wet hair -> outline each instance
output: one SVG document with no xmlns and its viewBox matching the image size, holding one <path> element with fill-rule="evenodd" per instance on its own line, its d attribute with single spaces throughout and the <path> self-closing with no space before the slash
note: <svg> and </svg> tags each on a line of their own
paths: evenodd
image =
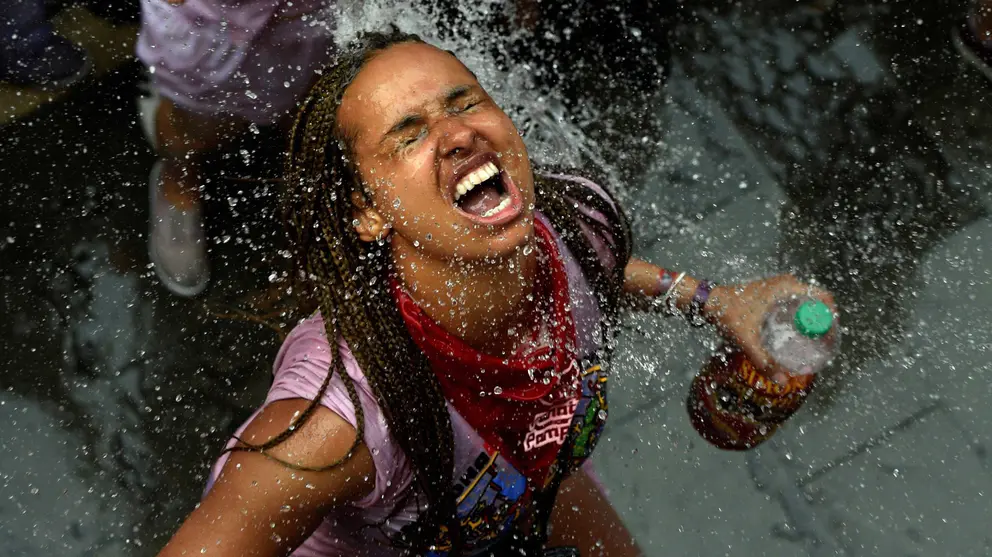
<svg viewBox="0 0 992 557">
<path fill-rule="evenodd" d="M 454 440 L 445 398 L 426 357 L 412 339 L 390 291 L 391 253 L 387 242 L 362 242 L 353 226 L 351 193 L 365 194 L 348 139 L 336 120 L 344 93 L 368 61 L 393 45 L 422 41 L 419 37 L 393 29 L 388 33 L 364 33 L 337 57 L 334 64 L 324 69 L 301 104 L 289 141 L 282 206 L 299 285 L 316 299 L 331 348 L 339 337 L 347 342 L 387 420 L 390 432 L 411 462 L 418 487 L 427 499 L 415 527 L 404 529 L 397 543 L 423 552 L 435 542 L 441 529 L 450 532 L 452 546 L 460 547 L 453 494 Z M 580 202 L 606 214 L 618 215 L 606 225 L 577 211 L 578 188 L 570 198 L 568 191 L 575 183 L 536 176 L 538 208 L 548 217 L 577 258 L 598 293 L 608 321 L 615 319 L 624 265 L 629 257 L 630 231 L 625 218 L 610 202 L 597 196 Z M 335 357 L 316 397 L 285 432 L 262 444 L 241 443 L 232 449 L 265 453 L 290 437 L 314 412 L 335 373 L 342 379 L 355 409 L 357 436 L 345 458 L 318 468 L 307 468 L 279 460 L 294 469 L 330 470 L 350 458 L 363 439 L 364 412 L 353 381 L 339 357 Z M 580 228 L 597 229 L 619 239 L 616 254 L 619 269 L 605 269 Z"/>
</svg>

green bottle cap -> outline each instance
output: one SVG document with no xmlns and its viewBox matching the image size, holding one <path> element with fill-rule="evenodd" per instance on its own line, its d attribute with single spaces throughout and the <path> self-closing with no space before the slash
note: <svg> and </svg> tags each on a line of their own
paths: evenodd
<svg viewBox="0 0 992 557">
<path fill-rule="evenodd" d="M 795 314 L 794 322 L 797 329 L 801 334 L 809 338 L 814 339 L 819 338 L 826 334 L 831 329 L 833 322 L 833 316 L 829 307 L 821 301 L 811 301 L 804 302 L 798 309 Z"/>
</svg>

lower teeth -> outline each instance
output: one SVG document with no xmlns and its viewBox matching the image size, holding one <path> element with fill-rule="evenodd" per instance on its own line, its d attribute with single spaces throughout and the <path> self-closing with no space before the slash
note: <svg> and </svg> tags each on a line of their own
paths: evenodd
<svg viewBox="0 0 992 557">
<path fill-rule="evenodd" d="M 511 199 L 507 196 L 495 207 L 483 213 L 481 216 L 485 218 L 490 217 L 500 212 L 506 208 L 510 203 Z"/>
</svg>

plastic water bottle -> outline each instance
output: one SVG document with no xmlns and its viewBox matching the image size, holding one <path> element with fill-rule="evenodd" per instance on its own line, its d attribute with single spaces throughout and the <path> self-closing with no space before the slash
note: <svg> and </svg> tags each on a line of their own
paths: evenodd
<svg viewBox="0 0 992 557">
<path fill-rule="evenodd" d="M 834 357 L 839 347 L 839 335 L 832 312 L 822 301 L 808 298 L 794 298 L 777 303 L 766 317 L 760 334 L 766 350 L 779 366 L 788 372 L 784 384 L 771 380 L 749 360 L 738 347 L 727 346 L 711 359 L 691 384 L 687 404 L 691 422 L 700 435 L 715 446 L 730 450 L 744 450 L 754 447 L 772 436 L 780 425 L 802 405 L 818 374 Z"/>
</svg>

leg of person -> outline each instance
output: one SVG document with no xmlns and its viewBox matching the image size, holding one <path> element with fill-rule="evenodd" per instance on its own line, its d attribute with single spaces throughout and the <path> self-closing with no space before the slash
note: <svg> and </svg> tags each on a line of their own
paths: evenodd
<svg viewBox="0 0 992 557">
<path fill-rule="evenodd" d="M 992 0 L 975 0 L 973 9 L 969 15 L 955 31 L 953 37 L 955 46 L 964 59 L 981 71 L 986 78 L 992 81 Z"/>
<path fill-rule="evenodd" d="M 16 85 L 29 86 L 60 87 L 71 85 L 87 75 L 91 66 L 91 61 L 85 50 L 64 38 L 56 35 L 52 26 L 45 16 L 44 0 L 6 0 L 0 19 L 0 81 Z"/>
<path fill-rule="evenodd" d="M 275 124 L 293 111 L 297 99 L 305 92 L 317 69 L 326 59 L 332 40 L 327 32 L 304 17 L 313 2 L 255 2 L 239 4 L 226 13 L 230 21 L 204 9 L 204 2 L 164 2 L 160 0 L 142 0 L 142 24 L 136 54 L 150 70 L 153 91 L 163 100 L 155 112 L 153 138 L 161 158 L 153 170 L 151 184 L 151 228 L 149 251 L 158 276 L 172 292 L 190 297 L 204 290 L 210 273 L 200 207 L 200 189 L 209 182 L 200 172 L 204 155 L 223 146 L 246 129 L 250 122 L 259 125 Z M 155 103 L 154 99 L 138 101 L 145 114 Z"/>
<path fill-rule="evenodd" d="M 160 158 L 153 169 L 150 179 L 150 219 L 149 254 L 158 277 L 174 293 L 184 296 L 194 296 L 203 291 L 209 280 L 209 262 L 207 258 L 206 241 L 202 220 L 201 197 L 202 175 L 200 171 L 204 156 L 211 151 L 219 148 L 243 131 L 247 124 L 230 117 L 213 117 L 196 114 L 183 109 L 165 98 L 159 105 L 156 114 L 155 136 Z"/>
</svg>

